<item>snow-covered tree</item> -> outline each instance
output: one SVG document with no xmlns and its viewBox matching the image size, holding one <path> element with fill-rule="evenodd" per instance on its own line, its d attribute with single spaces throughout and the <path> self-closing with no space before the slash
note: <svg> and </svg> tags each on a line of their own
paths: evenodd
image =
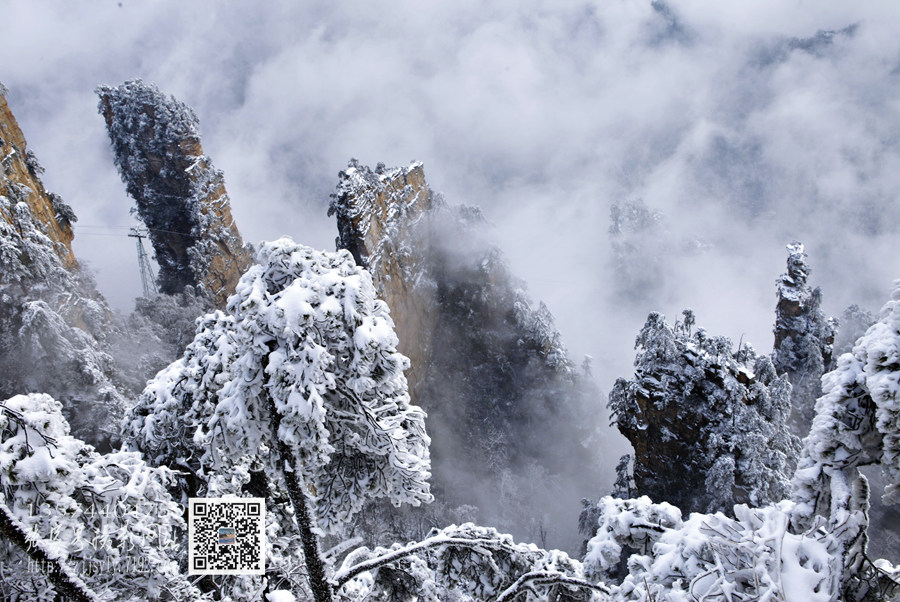
<svg viewBox="0 0 900 602">
<path fill-rule="evenodd" d="M 870 587 L 865 574 L 876 570 L 866 557 L 869 487 L 866 479 L 859 471 L 859 467 L 870 464 L 881 465 L 886 485 L 882 500 L 887 504 L 900 503 L 900 367 L 900 282 L 883 310 L 879 319 L 857 342 L 852 351 L 839 357 L 837 368 L 823 378 L 823 394 L 816 403 L 816 415 L 809 435 L 806 439 L 793 483 L 794 497 L 799 503 L 794 519 L 797 528 L 812 528 L 824 522 L 825 527 L 836 534 L 840 542 L 844 571 L 844 587 L 852 591 L 854 596 L 863 594 Z"/>
<path fill-rule="evenodd" d="M 613 204 L 610 208 L 610 225 L 608 229 L 611 251 L 611 266 L 615 276 L 613 280 L 617 296 L 622 300 L 633 302 L 647 302 L 656 295 L 665 284 L 665 273 L 663 260 L 668 250 L 669 241 L 665 233 L 662 214 L 649 208 L 642 199 L 637 199 Z"/>
<path fill-rule="evenodd" d="M 803 437 L 808 433 L 815 411 L 815 401 L 821 394 L 821 376 L 834 368 L 833 347 L 837 322 L 832 318 L 826 318 L 820 307 L 822 295 L 819 288 L 812 289 L 807 283 L 810 270 L 803 245 L 797 241 L 788 245 L 787 273 L 781 275 L 777 281 L 777 299 L 773 363 L 778 374 L 787 376 L 792 385 L 791 397 L 792 403 L 791 428 L 796 435 Z"/>
<path fill-rule="evenodd" d="M 843 311 L 839 320 L 839 327 L 835 337 L 835 341 L 833 347 L 833 357 L 835 360 L 845 353 L 851 352 L 855 342 L 875 323 L 876 318 L 871 312 L 854 304 L 849 306 Z"/>
<path fill-rule="evenodd" d="M 318 252 L 284 238 L 262 246 L 256 264 L 243 276 L 227 306 L 229 315 L 217 311 L 199 321 L 196 336 L 183 357 L 155 377 L 130 415 L 126 436 L 158 463 L 189 467 L 200 480 L 200 492 L 240 494 L 253 473 L 265 472 L 274 490 L 287 491 L 297 520 L 313 593 L 318 601 L 331 598 L 314 531 L 331 532 L 357 513 L 367 500 L 383 497 L 416 505 L 432 500 L 427 482 L 429 474 L 428 438 L 424 428 L 424 412 L 410 404 L 403 372 L 409 361 L 395 350 L 397 342 L 387 305 L 376 298 L 370 275 L 355 264 L 349 252 Z"/>
<path fill-rule="evenodd" d="M 799 442 L 785 428 L 789 407 L 790 386 L 783 377 L 777 377 L 769 357 L 757 355 L 747 343 L 733 353 L 731 341 L 724 337 L 710 337 L 701 327 L 692 332 L 694 314 L 686 309 L 684 321 L 670 327 L 659 313 L 651 313 L 636 340 L 635 374 L 631 380 L 617 379 L 608 401 L 616 425 L 634 446 L 634 479 L 636 494 L 675 504 L 684 511 L 729 511 L 738 502 L 756 506 L 785 498 Z"/>
<path fill-rule="evenodd" d="M 3 567 L 2 598 L 8 600 L 53 600 L 57 593 L 72 599 L 103 600 L 197 599 L 199 592 L 180 574 L 178 560 L 182 551 L 179 533 L 185 531 L 181 506 L 171 499 L 167 488 L 175 478 L 169 469 L 149 467 L 135 451 L 99 455 L 92 447 L 71 436 L 59 402 L 44 394 L 19 395 L 0 403 L 0 497 L 4 539 L 0 544 L 0 563 Z M 53 587 L 38 576 L 46 573 Z"/>
</svg>

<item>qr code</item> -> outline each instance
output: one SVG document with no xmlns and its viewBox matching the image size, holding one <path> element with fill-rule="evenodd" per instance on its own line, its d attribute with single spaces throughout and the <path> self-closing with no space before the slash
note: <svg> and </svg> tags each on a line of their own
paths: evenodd
<svg viewBox="0 0 900 602">
<path fill-rule="evenodd" d="M 265 562 L 265 498 L 189 498 L 188 537 L 188 558 L 190 575 L 264 574 Z"/>
</svg>

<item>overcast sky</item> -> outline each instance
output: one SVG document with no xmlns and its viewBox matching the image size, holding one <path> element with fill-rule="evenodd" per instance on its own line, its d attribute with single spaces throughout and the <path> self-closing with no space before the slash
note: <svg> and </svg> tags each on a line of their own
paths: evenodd
<svg viewBox="0 0 900 602">
<path fill-rule="evenodd" d="M 533 298 L 546 301 L 576 359 L 589 352 L 602 388 L 608 391 L 615 376 L 629 374 L 634 337 L 651 309 L 673 318 L 689 306 L 709 332 L 752 341 L 759 352 L 771 351 L 775 278 L 785 270 L 785 244 L 796 238 L 807 244 L 814 283 L 823 287 L 826 311 L 836 315 L 852 302 L 877 311 L 899 274 L 897 192 L 900 188 L 900 13 L 894 0 L 725 2 L 714 0 L 570 2 L 554 1 L 355 2 L 45 2 L 0 0 L 4 32 L 0 45 L 0 79 L 10 90 L 9 103 L 45 170 L 44 182 L 78 213 L 75 253 L 96 273 L 101 290 L 115 307 L 127 309 L 140 290 L 133 240 L 123 237 L 132 205 L 115 170 L 94 87 L 142 77 L 193 107 L 200 118 L 204 149 L 225 175 L 235 217 L 245 238 L 254 243 L 286 234 L 314 247 L 333 249 L 336 226 L 324 213 L 338 173 L 352 156 L 369 165 L 423 160 L 429 184 L 450 202 L 482 206 L 515 272 L 526 280 Z M 649 298 L 623 302 L 610 266 L 610 204 L 636 199 L 661 215 L 659 228 L 636 240 L 655 261 L 660 281 Z"/>
</svg>

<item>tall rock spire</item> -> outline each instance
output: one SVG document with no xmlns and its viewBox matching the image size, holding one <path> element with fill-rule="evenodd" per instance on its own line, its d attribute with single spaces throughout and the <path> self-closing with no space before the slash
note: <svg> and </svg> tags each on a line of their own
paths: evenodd
<svg viewBox="0 0 900 602">
<path fill-rule="evenodd" d="M 787 271 L 776 280 L 777 290 L 776 320 L 774 330 L 775 339 L 773 353 L 773 362 L 777 373 L 786 375 L 793 388 L 791 396 L 793 408 L 791 426 L 795 434 L 802 438 L 808 434 L 814 416 L 816 400 L 822 394 L 821 377 L 835 367 L 833 350 L 837 321 L 832 318 L 827 318 L 820 308 L 822 296 L 821 289 L 809 287 L 808 278 L 810 271 L 803 245 L 795 241 L 788 245 Z"/>
<path fill-rule="evenodd" d="M 430 362 L 431 346 L 438 314 L 432 310 L 436 305 L 436 288 L 426 274 L 426 251 L 431 245 L 430 222 L 435 196 L 426 184 L 422 164 L 417 162 L 403 168 L 386 169 L 380 164 L 374 171 L 353 160 L 343 173 L 328 214 L 336 214 L 339 231 L 337 246 L 350 251 L 358 264 L 371 272 L 380 298 L 386 301 L 393 314 L 399 342 L 398 349 L 412 361 L 406 373 L 410 391 L 414 399 Z"/>
<path fill-rule="evenodd" d="M 221 307 L 252 260 L 250 249 L 243 242 L 232 217 L 222 172 L 216 169 L 203 151 L 200 141 L 198 119 L 189 106 L 161 93 L 155 85 L 133 80 L 116 87 L 101 86 L 96 90 L 100 97 L 99 110 L 105 119 L 115 155 L 115 161 L 129 195 L 136 200 L 138 214 L 149 230 L 160 272 L 158 279 L 161 292 L 172 294 L 192 285 Z"/>
</svg>

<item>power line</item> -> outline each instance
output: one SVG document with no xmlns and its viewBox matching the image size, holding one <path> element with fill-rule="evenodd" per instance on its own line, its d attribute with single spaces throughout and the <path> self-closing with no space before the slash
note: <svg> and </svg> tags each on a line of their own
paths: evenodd
<svg viewBox="0 0 900 602">
<path fill-rule="evenodd" d="M 73 224 L 74 227 L 79 228 L 92 228 L 110 230 L 116 229 L 129 230 L 133 230 L 133 227 L 123 226 L 106 226 L 100 225 L 78 224 Z M 178 232 L 153 228 L 143 227 L 142 230 L 168 234 L 172 234 L 184 236 L 190 236 L 190 233 Z M 132 236 L 129 234 L 123 234 L 118 235 L 121 236 Z M 116 234 L 110 234 L 110 236 L 114 236 Z M 84 233 L 89 235 L 92 233 Z"/>
</svg>

